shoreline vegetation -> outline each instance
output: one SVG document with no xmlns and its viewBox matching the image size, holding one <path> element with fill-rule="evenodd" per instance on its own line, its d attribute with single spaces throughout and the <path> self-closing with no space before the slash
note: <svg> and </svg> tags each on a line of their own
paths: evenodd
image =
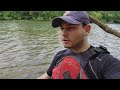
<svg viewBox="0 0 120 90">
<path fill-rule="evenodd" d="M 23 20 L 38 21 L 50 21 L 54 18 L 58 16 L 59 16 L 63 15 L 64 11 L 0 11 L 0 20 Z M 120 11 L 88 11 L 88 13 L 92 16 L 96 18 L 104 23 L 120 23 Z"/>
</svg>

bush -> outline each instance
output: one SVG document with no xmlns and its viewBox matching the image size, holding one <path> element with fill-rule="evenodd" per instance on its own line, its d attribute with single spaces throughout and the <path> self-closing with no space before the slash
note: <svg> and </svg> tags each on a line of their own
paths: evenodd
<svg viewBox="0 0 120 90">
<path fill-rule="evenodd" d="M 0 20 L 32 20 L 47 21 L 52 20 L 53 18 L 63 15 L 64 11 L 0 11 Z M 88 11 L 89 14 L 98 19 L 104 22 L 111 23 L 120 23 L 120 11 Z"/>
</svg>

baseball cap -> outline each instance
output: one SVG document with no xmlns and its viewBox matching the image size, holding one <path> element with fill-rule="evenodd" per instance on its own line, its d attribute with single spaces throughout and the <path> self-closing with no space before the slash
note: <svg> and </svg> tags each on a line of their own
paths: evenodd
<svg viewBox="0 0 120 90">
<path fill-rule="evenodd" d="M 65 21 L 71 24 L 82 24 L 80 23 L 89 24 L 90 23 L 90 19 L 89 16 L 86 11 L 66 11 L 63 16 L 58 17 L 54 18 L 52 22 L 52 26 L 55 28 L 60 26 L 62 21 L 64 20 Z"/>
</svg>

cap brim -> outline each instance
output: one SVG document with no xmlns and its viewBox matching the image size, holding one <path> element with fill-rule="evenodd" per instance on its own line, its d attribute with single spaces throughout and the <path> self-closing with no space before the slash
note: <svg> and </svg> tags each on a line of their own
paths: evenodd
<svg viewBox="0 0 120 90">
<path fill-rule="evenodd" d="M 55 28 L 60 26 L 62 21 L 65 21 L 71 24 L 78 24 L 82 23 L 74 19 L 70 16 L 62 16 L 60 17 L 55 18 L 52 22 L 52 26 Z"/>
</svg>

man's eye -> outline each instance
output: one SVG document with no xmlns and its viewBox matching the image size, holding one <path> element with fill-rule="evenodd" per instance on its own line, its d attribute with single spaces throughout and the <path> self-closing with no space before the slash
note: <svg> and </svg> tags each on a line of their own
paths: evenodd
<svg viewBox="0 0 120 90">
<path fill-rule="evenodd" d="M 60 28 L 62 30 L 65 28 Z"/>
<path fill-rule="evenodd" d="M 70 27 L 67 29 L 71 30 L 75 28 L 76 27 Z"/>
</svg>

